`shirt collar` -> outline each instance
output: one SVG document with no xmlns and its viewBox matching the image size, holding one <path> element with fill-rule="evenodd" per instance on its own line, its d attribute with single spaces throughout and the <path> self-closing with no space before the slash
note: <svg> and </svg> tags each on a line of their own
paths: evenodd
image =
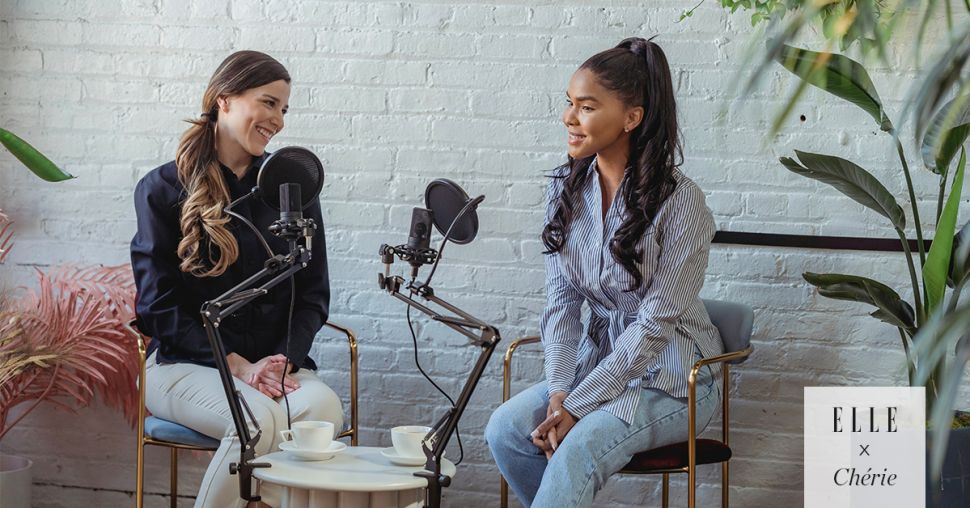
<svg viewBox="0 0 970 508">
<path fill-rule="evenodd" d="M 238 179 L 231 169 L 219 161 L 219 164 L 225 178 L 230 182 L 238 181 L 241 183 L 253 182 L 250 186 L 254 186 L 258 172 L 263 163 L 270 154 L 270 152 L 263 151 L 265 152 L 261 155 L 253 158 L 242 179 Z"/>
</svg>

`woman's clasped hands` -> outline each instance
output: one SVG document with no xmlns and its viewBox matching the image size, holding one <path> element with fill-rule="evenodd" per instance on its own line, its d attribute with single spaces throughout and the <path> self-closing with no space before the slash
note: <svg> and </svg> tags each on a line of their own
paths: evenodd
<svg viewBox="0 0 970 508">
<path fill-rule="evenodd" d="M 300 387 L 299 382 L 289 373 L 291 365 L 285 355 L 279 354 L 265 357 L 253 364 L 236 353 L 230 353 L 227 357 L 231 373 L 237 378 L 269 397 L 274 398 L 283 396 L 284 392 L 280 390 L 282 381 L 282 387 L 287 395 Z"/>
<path fill-rule="evenodd" d="M 546 419 L 537 426 L 530 436 L 535 445 L 544 451 L 547 459 L 551 458 L 553 454 L 567 434 L 575 425 L 577 421 L 575 417 L 562 407 L 562 403 L 567 396 L 568 392 L 554 392 L 550 396 Z"/>
</svg>

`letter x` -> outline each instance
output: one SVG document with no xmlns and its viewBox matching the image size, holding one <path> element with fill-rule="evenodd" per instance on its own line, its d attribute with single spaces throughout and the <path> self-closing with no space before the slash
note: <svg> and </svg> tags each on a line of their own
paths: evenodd
<svg viewBox="0 0 970 508">
<path fill-rule="evenodd" d="M 861 449 L 860 455 L 858 456 L 862 456 L 863 454 L 867 456 L 871 456 L 868 451 L 868 449 L 870 445 L 859 445 Z"/>
</svg>

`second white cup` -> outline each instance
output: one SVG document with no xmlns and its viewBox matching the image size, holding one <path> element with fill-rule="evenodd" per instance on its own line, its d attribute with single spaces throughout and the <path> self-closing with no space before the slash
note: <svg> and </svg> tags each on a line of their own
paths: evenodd
<svg viewBox="0 0 970 508">
<path fill-rule="evenodd" d="M 401 457 L 412 458 L 420 458 L 424 457 L 424 452 L 422 448 L 422 442 L 427 433 L 430 431 L 430 427 L 422 426 L 399 426 L 391 429 L 392 443 L 396 453 Z"/>
<path fill-rule="evenodd" d="M 291 430 L 284 430 L 280 432 L 282 440 L 287 441 L 292 440 L 299 449 L 308 450 L 325 450 L 331 445 L 334 434 L 334 427 L 331 422 L 321 421 L 302 421 L 293 423 Z"/>
</svg>

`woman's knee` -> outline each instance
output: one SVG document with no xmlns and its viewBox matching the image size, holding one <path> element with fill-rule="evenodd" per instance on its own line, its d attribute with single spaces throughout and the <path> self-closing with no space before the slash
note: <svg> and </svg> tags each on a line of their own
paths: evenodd
<svg viewBox="0 0 970 508">
<path fill-rule="evenodd" d="M 256 423 L 263 436 L 273 436 L 270 438 L 265 438 L 260 440 L 259 444 L 268 448 L 270 443 L 274 440 L 278 431 L 285 427 L 285 417 L 278 405 L 270 403 L 264 403 L 249 401 L 249 406 Z M 255 430 L 251 425 L 251 431 Z M 249 419 L 247 414 L 247 420 Z"/>
<path fill-rule="evenodd" d="M 305 382 L 300 389 L 303 393 L 299 393 L 298 400 L 301 407 L 297 408 L 295 412 L 301 415 L 302 420 L 327 421 L 333 423 L 338 433 L 343 427 L 344 418 L 342 402 L 339 396 L 328 386 L 322 382 Z"/>
<path fill-rule="evenodd" d="M 507 405 L 503 404 L 496 409 L 491 415 L 486 425 L 484 436 L 487 445 L 492 446 L 506 441 L 506 438 L 509 433 L 508 424 Z"/>
<path fill-rule="evenodd" d="M 576 488 L 591 487 L 596 491 L 602 488 L 614 472 L 614 468 L 604 456 L 601 444 L 592 439 L 581 439 L 585 436 L 568 435 L 556 449 L 548 466 L 555 476 L 569 478 Z"/>
</svg>

